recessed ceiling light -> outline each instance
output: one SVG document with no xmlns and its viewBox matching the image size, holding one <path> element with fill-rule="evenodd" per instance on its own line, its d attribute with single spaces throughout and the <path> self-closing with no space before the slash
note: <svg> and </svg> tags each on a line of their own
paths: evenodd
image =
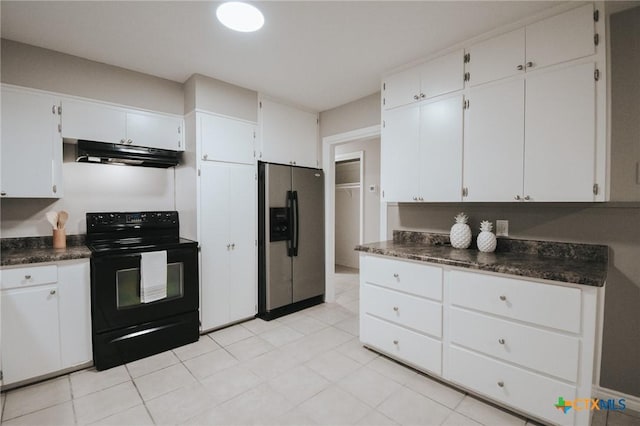
<svg viewBox="0 0 640 426">
<path fill-rule="evenodd" d="M 257 8 L 249 4 L 241 2 L 227 2 L 220 5 L 216 11 L 216 16 L 221 23 L 230 29 L 241 32 L 253 32 L 258 30 L 264 25 L 264 16 Z"/>
</svg>

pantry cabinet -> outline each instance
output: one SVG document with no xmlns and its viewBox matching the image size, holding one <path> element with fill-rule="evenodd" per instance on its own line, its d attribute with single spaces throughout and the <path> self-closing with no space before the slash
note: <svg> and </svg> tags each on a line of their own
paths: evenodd
<svg viewBox="0 0 640 426">
<path fill-rule="evenodd" d="M 462 167 L 463 109 L 463 97 L 459 95 L 392 110 L 385 112 L 382 134 L 381 154 L 381 180 L 384 200 L 389 201 L 404 202 L 421 201 L 428 202 L 461 201 Z"/>
<path fill-rule="evenodd" d="M 202 144 L 202 159 L 247 164 L 255 164 L 255 145 L 256 127 L 255 123 L 204 113 L 198 113 L 198 117 Z"/>
<path fill-rule="evenodd" d="M 461 49 L 429 61 L 421 65 L 387 76 L 383 82 L 383 108 L 389 109 L 445 94 L 463 89 L 464 79 L 464 53 Z"/>
<path fill-rule="evenodd" d="M 201 329 L 206 330 L 220 327 L 255 315 L 257 311 L 257 191 L 256 170 L 254 166 L 210 161 L 202 161 L 200 167 L 199 241 L 201 248 Z"/>
<path fill-rule="evenodd" d="M 62 141 L 58 128 L 60 120 L 58 113 L 59 100 L 50 94 L 18 88 L 2 86 L 1 94 L 2 112 L 1 177 L 1 196 L 11 198 L 58 198 L 63 196 L 62 173 Z"/>
<path fill-rule="evenodd" d="M 525 63 L 525 29 L 521 28 L 476 44 L 472 46 L 468 49 L 469 57 L 469 62 L 467 66 L 469 73 L 469 85 L 473 87 L 489 82 L 516 75 L 523 72 Z"/>
<path fill-rule="evenodd" d="M 318 114 L 310 112 L 261 96 L 259 103 L 260 141 L 261 139 L 260 160 L 266 162 L 294 165 L 315 168 L 319 167 L 318 153 L 319 149 L 319 127 Z"/>
<path fill-rule="evenodd" d="M 62 138 L 74 140 L 82 139 L 101 142 L 140 146 L 178 151 L 184 150 L 183 120 L 179 117 L 125 108 L 117 106 L 98 102 L 67 98 L 62 98 Z"/>
<path fill-rule="evenodd" d="M 2 349 L 1 357 L 3 378 L 3 386 L 36 378 L 68 368 L 88 363 L 92 360 L 90 323 L 90 290 L 89 263 L 87 259 L 79 261 L 71 261 L 39 266 L 33 265 L 5 268 L 0 271 L 1 283 Z"/>
</svg>

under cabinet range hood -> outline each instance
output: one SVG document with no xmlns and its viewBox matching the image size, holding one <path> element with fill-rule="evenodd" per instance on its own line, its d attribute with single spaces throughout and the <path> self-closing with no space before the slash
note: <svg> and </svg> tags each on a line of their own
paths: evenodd
<svg viewBox="0 0 640 426">
<path fill-rule="evenodd" d="M 77 140 L 77 162 L 81 162 L 128 165 L 148 167 L 165 168 L 176 166 L 179 162 L 179 153 L 175 151 L 146 147 L 99 142 L 83 140 Z"/>
</svg>

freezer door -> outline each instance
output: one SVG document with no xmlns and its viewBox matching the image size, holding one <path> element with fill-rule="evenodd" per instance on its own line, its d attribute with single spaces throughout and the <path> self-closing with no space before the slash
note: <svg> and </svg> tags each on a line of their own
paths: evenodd
<svg viewBox="0 0 640 426">
<path fill-rule="evenodd" d="M 324 178 L 322 170 L 292 167 L 292 186 L 295 202 L 292 210 L 294 230 L 293 285 L 293 303 L 324 294 L 325 288 L 324 233 Z"/>
<path fill-rule="evenodd" d="M 291 188 L 291 167 L 272 164 L 265 164 L 265 211 L 266 251 L 266 310 L 269 311 L 292 303 L 292 258 L 288 256 L 289 240 L 270 241 L 270 208 L 286 208 L 288 204 L 287 195 Z"/>
</svg>

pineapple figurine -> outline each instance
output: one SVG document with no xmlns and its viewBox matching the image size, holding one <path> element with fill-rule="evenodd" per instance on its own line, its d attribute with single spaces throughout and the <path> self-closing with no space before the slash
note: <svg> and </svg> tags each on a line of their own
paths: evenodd
<svg viewBox="0 0 640 426">
<path fill-rule="evenodd" d="M 480 228 L 481 231 L 477 238 L 477 243 L 478 249 L 482 252 L 493 252 L 496 248 L 497 242 L 495 234 L 491 232 L 493 227 L 492 223 L 489 221 L 482 221 Z"/>
<path fill-rule="evenodd" d="M 469 247 L 471 243 L 472 239 L 472 235 L 471 230 L 468 224 L 467 225 L 468 217 L 464 213 L 460 213 L 454 217 L 456 222 L 452 227 L 450 233 L 450 238 L 451 244 L 454 248 L 458 248 L 465 249 Z"/>
</svg>

